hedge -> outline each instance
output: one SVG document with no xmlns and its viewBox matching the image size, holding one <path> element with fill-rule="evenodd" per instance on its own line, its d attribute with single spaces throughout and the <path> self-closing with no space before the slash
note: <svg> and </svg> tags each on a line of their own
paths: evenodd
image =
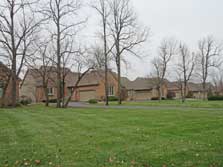
<svg viewBox="0 0 223 167">
<path fill-rule="evenodd" d="M 97 104 L 98 103 L 97 99 L 91 99 L 87 102 L 90 104 Z"/>
<path fill-rule="evenodd" d="M 209 96 L 208 99 L 210 101 L 223 101 L 223 96 Z"/>
<path fill-rule="evenodd" d="M 118 101 L 118 97 L 114 96 L 109 96 L 108 99 L 108 101 Z"/>
</svg>

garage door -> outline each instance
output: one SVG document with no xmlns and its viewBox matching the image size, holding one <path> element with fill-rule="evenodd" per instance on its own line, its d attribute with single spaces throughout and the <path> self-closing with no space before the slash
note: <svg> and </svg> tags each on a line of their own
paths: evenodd
<svg viewBox="0 0 223 167">
<path fill-rule="evenodd" d="M 89 91 L 80 91 L 80 101 L 84 101 L 82 102 L 87 101 L 91 99 L 96 99 L 96 91 L 91 91 L 93 90 Z"/>
<path fill-rule="evenodd" d="M 150 100 L 152 95 L 152 93 L 151 92 L 143 91 L 139 91 L 135 93 L 135 100 Z"/>
</svg>

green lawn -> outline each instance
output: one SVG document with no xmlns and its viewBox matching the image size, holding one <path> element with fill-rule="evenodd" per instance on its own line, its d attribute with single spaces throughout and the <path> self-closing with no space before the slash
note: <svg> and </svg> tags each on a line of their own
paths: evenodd
<svg viewBox="0 0 223 167">
<path fill-rule="evenodd" d="M 70 167 L 147 167 L 150 165 L 154 167 L 161 167 L 165 165 L 169 167 L 206 167 L 223 166 L 223 110 L 199 110 L 195 111 L 165 110 L 160 111 L 158 110 L 103 109 L 69 109 L 63 110 L 51 108 L 45 108 L 42 106 L 33 106 L 29 107 L 14 109 L 0 109 L 0 166 L 6 166 L 10 167 L 19 166 Z M 34 160 L 41 160 L 39 164 Z"/>
<path fill-rule="evenodd" d="M 179 100 L 165 100 L 161 101 L 140 101 L 136 102 L 132 101 L 128 102 L 123 102 L 123 105 L 134 106 L 159 106 L 166 107 L 164 106 L 171 107 L 185 107 L 202 108 L 223 108 L 223 101 L 211 101 L 193 100 L 188 100 L 184 103 L 183 103 Z M 110 102 L 110 105 L 117 105 L 117 102 Z M 101 105 L 105 103 L 103 103 L 98 104 Z"/>
</svg>

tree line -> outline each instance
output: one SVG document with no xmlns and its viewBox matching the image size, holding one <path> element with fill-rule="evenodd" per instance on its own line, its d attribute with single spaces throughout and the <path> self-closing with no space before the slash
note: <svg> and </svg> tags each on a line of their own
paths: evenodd
<svg viewBox="0 0 223 167">
<path fill-rule="evenodd" d="M 202 96 L 203 100 L 207 99 L 208 88 L 207 86 L 208 82 L 214 83 L 215 91 L 217 92 L 221 92 L 222 75 L 221 73 L 222 69 L 223 53 L 223 47 L 222 43 L 218 42 L 214 38 L 213 36 L 208 36 L 198 41 L 197 50 L 193 51 L 190 50 L 186 43 L 177 40 L 172 38 L 168 38 L 163 40 L 160 45 L 158 49 L 158 56 L 153 59 L 151 63 L 153 66 L 153 71 L 152 76 L 155 76 L 157 79 L 157 86 L 159 94 L 160 101 L 162 97 L 162 86 L 164 83 L 167 76 L 167 71 L 171 69 L 171 74 L 174 75 L 177 82 L 178 87 L 181 92 L 182 102 L 185 102 L 188 91 L 188 84 L 193 78 L 197 78 L 197 82 L 201 83 L 202 91 Z"/>
<path fill-rule="evenodd" d="M 115 62 L 118 74 L 118 92 L 119 104 L 122 104 L 122 88 L 121 81 L 122 63 L 128 61 L 128 55 L 133 55 L 140 58 L 138 51 L 147 40 L 150 32 L 149 28 L 139 24 L 138 19 L 130 0 L 94 0 L 87 4 L 80 0 L 2 0 L 0 7 L 0 57 L 3 62 L 7 64 L 11 71 L 8 75 L 7 83 L 3 85 L 7 87 L 10 80 L 12 82 L 11 91 L 12 106 L 16 107 L 16 92 L 18 91 L 16 86 L 17 80 L 21 74 L 22 70 L 26 67 L 34 69 L 41 76 L 46 100 L 46 105 L 48 105 L 48 85 L 50 78 L 49 72 L 54 71 L 56 75 L 55 82 L 57 86 L 57 108 L 67 107 L 81 79 L 92 69 L 99 68 L 104 71 L 104 77 L 105 101 L 108 106 L 108 71 L 110 62 Z M 222 53 L 222 49 L 213 38 L 207 37 L 200 41 L 197 53 L 191 53 L 186 44 L 172 40 L 163 40 L 160 45 L 158 55 L 152 62 L 154 69 L 153 75 L 157 78 L 157 84 L 159 89 L 160 99 L 162 95 L 161 88 L 164 82 L 169 64 L 177 54 L 179 62 L 175 65 L 179 80 L 183 85 L 182 93 L 185 97 L 187 85 L 196 68 L 202 81 L 202 86 L 205 91 L 210 69 L 219 67 L 221 63 L 218 58 L 220 58 Z M 85 4 L 97 13 L 100 29 L 98 29 L 97 39 L 94 45 L 90 47 L 78 41 L 77 37 L 88 21 L 88 17 L 81 17 L 82 9 Z M 68 98 L 64 98 L 65 79 L 69 72 L 69 69 L 74 69 L 79 76 Z M 39 66 L 43 67 L 41 69 L 35 68 Z"/>
<path fill-rule="evenodd" d="M 83 4 L 81 0 L 2 0 L 0 7 L 0 34 L 1 60 L 8 65 L 11 71 L 8 77 L 12 84 L 11 94 L 12 106 L 16 107 L 16 95 L 17 89 L 16 84 L 23 68 L 26 67 L 35 69 L 42 79 L 42 83 L 47 100 L 46 105 L 48 105 L 48 83 L 50 79 L 49 72 L 54 70 L 56 74 L 57 96 L 57 107 L 67 107 L 68 104 L 79 83 L 86 73 L 92 69 L 97 68 L 103 69 L 105 74 L 105 81 L 106 103 L 108 106 L 108 64 L 113 59 L 117 66 L 119 88 L 118 86 L 119 102 L 121 105 L 121 61 L 125 59 L 124 54 L 128 52 L 135 55 L 135 47 L 146 41 L 148 32 L 147 28 L 142 28 L 138 23 L 136 15 L 131 4 L 130 0 L 97 0 L 88 5 L 97 12 L 101 23 L 101 28 L 98 36 L 99 42 L 94 46 L 90 48 L 83 44 L 79 43 L 76 37 L 89 19 L 87 18 L 79 17 L 82 11 Z M 65 79 L 67 74 L 72 67 L 78 74 L 78 80 L 74 83 L 74 87 L 71 91 L 71 96 L 65 99 L 64 95 Z M 36 69 L 37 66 L 42 66 L 41 70 Z"/>
</svg>

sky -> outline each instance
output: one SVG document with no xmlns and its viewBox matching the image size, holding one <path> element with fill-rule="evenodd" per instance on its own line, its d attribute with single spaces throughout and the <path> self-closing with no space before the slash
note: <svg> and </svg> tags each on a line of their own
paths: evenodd
<svg viewBox="0 0 223 167">
<path fill-rule="evenodd" d="M 147 56 L 140 60 L 131 56 L 128 61 L 130 65 L 128 69 L 123 66 L 123 71 L 122 75 L 129 77 L 130 79 L 134 79 L 137 77 L 144 77 L 150 74 L 152 69 L 150 61 L 154 56 L 157 56 L 157 49 L 162 39 L 172 37 L 176 39 L 186 43 L 192 51 L 196 51 L 198 41 L 203 38 L 209 35 L 214 36 L 217 40 L 222 41 L 223 39 L 223 9 L 222 11 L 223 4 L 223 0 L 132 0 L 132 4 L 134 9 L 138 16 L 139 23 L 146 26 L 150 28 L 150 34 L 148 42 L 144 46 L 143 50 L 145 50 Z M 90 11 L 88 27 L 87 27 L 89 35 L 88 36 L 94 37 L 95 34 L 99 29 L 98 25 L 101 23 L 96 17 L 92 17 L 93 14 Z"/>
</svg>

